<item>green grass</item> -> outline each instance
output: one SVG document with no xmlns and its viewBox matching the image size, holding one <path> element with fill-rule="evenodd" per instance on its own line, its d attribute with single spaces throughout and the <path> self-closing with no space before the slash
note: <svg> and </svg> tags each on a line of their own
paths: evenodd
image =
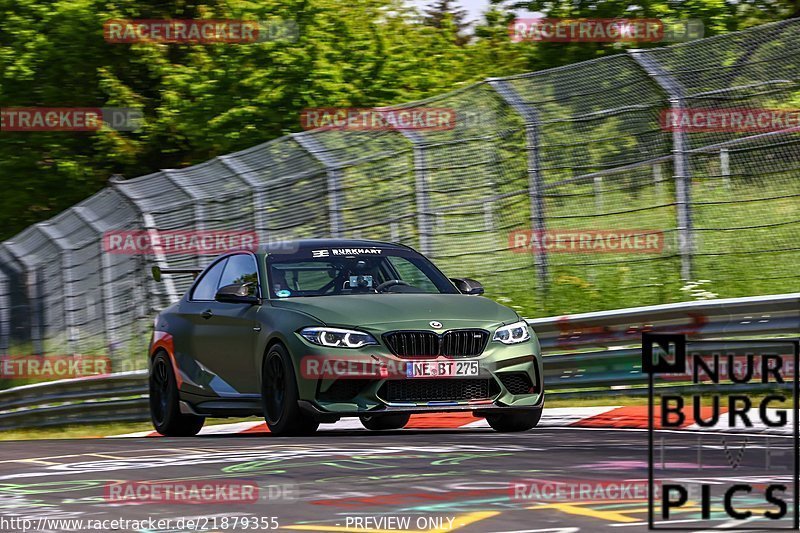
<svg viewBox="0 0 800 533">
<path fill-rule="evenodd" d="M 36 440 L 47 439 L 97 438 L 112 435 L 152 430 L 152 425 L 148 422 L 138 422 L 124 423 L 120 422 L 108 424 L 88 424 L 57 426 L 41 428 L 29 428 L 0 431 L 0 441 Z"/>
<path fill-rule="evenodd" d="M 469 220 L 445 215 L 436 228 L 442 233 L 434 240 L 435 260 L 447 274 L 474 277 L 486 285 L 486 295 L 517 309 L 525 317 L 539 317 L 686 301 L 699 298 L 684 288 L 689 281 L 706 280 L 700 287 L 722 298 L 800 292 L 800 279 L 795 272 L 800 250 L 800 212 L 800 171 L 753 170 L 754 162 L 732 154 L 733 175 L 727 185 L 718 176 L 718 154 L 695 157 L 691 190 L 695 248 L 692 280 L 681 280 L 680 236 L 676 229 L 677 214 L 670 167 L 663 165 L 664 180 L 656 185 L 649 167 L 605 177 L 599 190 L 592 183 L 563 185 L 549 189 L 545 203 L 546 223 L 549 230 L 663 230 L 663 249 L 652 253 L 584 253 L 560 252 L 547 254 L 548 282 L 542 286 L 537 279 L 533 253 L 522 253 L 501 249 L 509 246 L 508 235 L 513 230 L 530 228 L 526 196 L 519 196 L 494 210 L 495 228 L 489 233 L 471 233 L 464 237 L 446 234 L 463 228 Z M 478 211 L 472 221 L 483 221 L 484 214 Z M 785 168 L 788 162 L 777 163 Z"/>
</svg>

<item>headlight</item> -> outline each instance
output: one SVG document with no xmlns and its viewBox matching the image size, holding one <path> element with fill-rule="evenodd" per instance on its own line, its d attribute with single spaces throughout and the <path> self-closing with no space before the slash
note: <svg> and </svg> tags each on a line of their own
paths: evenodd
<svg viewBox="0 0 800 533">
<path fill-rule="evenodd" d="M 352 330 L 322 327 L 309 327 L 301 330 L 300 335 L 310 342 L 321 346 L 347 348 L 358 348 L 367 345 L 374 345 L 379 343 L 368 333 Z"/>
<path fill-rule="evenodd" d="M 507 344 L 515 344 L 530 340 L 530 335 L 528 326 L 525 321 L 519 321 L 519 322 L 504 326 L 502 326 L 496 330 L 493 337 L 493 341 L 498 341 Z"/>
</svg>

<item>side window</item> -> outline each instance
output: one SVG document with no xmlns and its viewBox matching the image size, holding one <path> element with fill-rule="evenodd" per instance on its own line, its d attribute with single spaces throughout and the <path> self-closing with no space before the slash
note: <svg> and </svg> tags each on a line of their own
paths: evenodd
<svg viewBox="0 0 800 533">
<path fill-rule="evenodd" d="M 256 262 L 253 257 L 247 254 L 241 254 L 230 257 L 219 282 L 219 288 L 231 284 L 238 284 L 249 283 L 248 287 L 250 296 L 258 296 L 258 279 Z"/>
<path fill-rule="evenodd" d="M 272 265 L 271 272 L 274 292 L 289 289 L 293 291 L 318 291 L 327 284 L 331 282 L 332 277 L 328 274 L 335 268 L 332 264 L 325 262 L 300 262 L 289 265 L 293 268 L 286 269 L 276 265 Z"/>
<path fill-rule="evenodd" d="M 219 281 L 228 260 L 226 259 L 219 262 L 204 274 L 195 288 L 191 297 L 192 300 L 200 300 L 209 301 L 214 300 L 219 283 Z"/>
</svg>

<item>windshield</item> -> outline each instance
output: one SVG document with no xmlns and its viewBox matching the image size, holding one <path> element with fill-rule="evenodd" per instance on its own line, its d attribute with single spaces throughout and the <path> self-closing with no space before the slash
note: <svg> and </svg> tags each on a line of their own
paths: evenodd
<svg viewBox="0 0 800 533">
<path fill-rule="evenodd" d="M 315 250 L 307 249 L 291 255 L 269 255 L 267 260 L 271 298 L 281 298 L 338 295 L 394 293 L 459 293 L 450 281 L 428 260 L 412 250 L 375 247 L 363 248 L 328 248 Z"/>
</svg>

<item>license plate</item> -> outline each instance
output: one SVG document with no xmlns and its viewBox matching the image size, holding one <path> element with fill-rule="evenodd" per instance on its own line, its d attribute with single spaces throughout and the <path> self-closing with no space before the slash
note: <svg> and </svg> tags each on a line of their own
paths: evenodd
<svg viewBox="0 0 800 533">
<path fill-rule="evenodd" d="M 460 377 L 477 376 L 479 373 L 479 365 L 478 361 L 415 361 L 413 362 L 408 362 L 406 368 L 407 378 L 427 378 L 450 377 Z"/>
</svg>

